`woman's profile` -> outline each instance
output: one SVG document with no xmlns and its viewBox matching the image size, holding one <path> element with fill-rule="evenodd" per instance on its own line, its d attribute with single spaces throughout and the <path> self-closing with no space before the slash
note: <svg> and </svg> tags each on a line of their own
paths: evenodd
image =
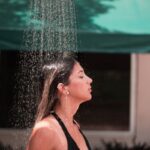
<svg viewBox="0 0 150 150">
<path fill-rule="evenodd" d="M 91 91 L 92 93 L 91 82 L 92 84 L 92 79 L 88 77 L 85 73 L 83 68 L 77 60 L 72 56 L 68 55 L 56 61 L 50 63 L 43 66 L 43 82 L 41 98 L 40 102 L 38 106 L 37 115 L 36 121 L 34 126 L 27 146 L 27 150 L 91 150 L 90 146 L 86 138 L 82 132 L 78 123 L 74 120 L 74 116 L 78 109 L 81 103 L 88 101 L 92 98 Z"/>
</svg>

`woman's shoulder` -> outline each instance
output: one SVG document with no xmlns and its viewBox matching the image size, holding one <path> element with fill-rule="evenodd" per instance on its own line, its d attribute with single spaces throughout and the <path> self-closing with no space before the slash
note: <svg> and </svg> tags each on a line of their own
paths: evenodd
<svg viewBox="0 0 150 150">
<path fill-rule="evenodd" d="M 49 134 L 54 132 L 58 130 L 54 130 L 56 129 L 56 123 L 54 119 L 54 117 L 53 119 L 50 115 L 49 117 L 47 117 L 40 121 L 35 124 L 33 128 L 33 133 L 36 132 L 45 132 L 45 130 L 48 131 L 52 131 L 50 132 L 49 133 Z"/>
<path fill-rule="evenodd" d="M 29 141 L 29 146 L 32 150 L 31 146 L 32 147 L 35 147 L 32 149 L 35 149 L 39 150 L 41 146 L 44 150 L 43 146 L 46 147 L 52 147 L 56 145 L 57 145 L 57 137 L 58 139 L 57 135 L 59 134 L 56 134 L 57 130 L 55 128 L 55 124 L 51 118 L 46 118 L 36 123 L 33 128 Z M 50 140 L 51 141 L 54 141 L 52 142 L 51 143 L 50 145 Z"/>
</svg>

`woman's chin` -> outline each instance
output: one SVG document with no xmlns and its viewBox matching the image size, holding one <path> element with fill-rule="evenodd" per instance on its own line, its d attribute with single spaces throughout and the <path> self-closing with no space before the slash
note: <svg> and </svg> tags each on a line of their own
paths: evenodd
<svg viewBox="0 0 150 150">
<path fill-rule="evenodd" d="M 92 100 L 92 96 L 90 96 L 86 98 L 83 102 L 89 101 Z"/>
</svg>

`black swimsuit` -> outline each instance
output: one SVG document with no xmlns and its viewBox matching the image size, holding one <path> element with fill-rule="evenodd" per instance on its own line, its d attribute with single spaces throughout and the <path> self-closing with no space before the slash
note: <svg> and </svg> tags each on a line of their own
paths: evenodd
<svg viewBox="0 0 150 150">
<path fill-rule="evenodd" d="M 68 150 L 81 150 L 79 148 L 69 133 L 67 129 L 62 121 L 59 117 L 55 112 L 50 113 L 53 115 L 58 122 L 64 132 L 65 135 L 67 140 L 68 146 Z M 86 138 L 80 129 L 79 130 L 80 132 L 83 136 L 85 140 L 88 150 L 91 150 L 90 146 Z"/>
</svg>

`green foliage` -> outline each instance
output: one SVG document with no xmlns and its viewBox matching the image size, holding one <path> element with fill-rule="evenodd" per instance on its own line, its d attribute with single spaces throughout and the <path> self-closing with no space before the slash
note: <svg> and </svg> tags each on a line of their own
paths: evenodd
<svg viewBox="0 0 150 150">
<path fill-rule="evenodd" d="M 1 6 L 0 11 L 0 17 L 1 23 L 0 21 L 0 26 L 5 28 L 6 27 L 10 28 L 14 27 L 18 28 L 16 27 L 23 27 L 28 24 L 27 19 L 29 16 L 29 11 L 27 11 L 27 8 L 29 4 L 29 0 L 1 0 L 0 5 Z"/>
<path fill-rule="evenodd" d="M 82 30 L 91 29 L 91 31 L 94 29 L 105 32 L 108 32 L 107 29 L 104 28 L 99 26 L 94 23 L 93 18 L 99 15 L 103 14 L 108 13 L 109 10 L 115 8 L 109 3 L 110 4 L 103 3 L 103 0 L 78 0 L 74 1 L 76 2 L 76 8 L 77 16 L 76 14 L 77 20 L 77 24 L 79 29 Z M 112 2 L 117 0 L 105 0 L 106 3 L 106 1 L 108 2 Z"/>
<path fill-rule="evenodd" d="M 103 0 L 74 0 L 74 1 L 76 5 L 76 13 L 78 28 L 82 30 L 91 29 L 91 32 L 94 28 L 95 29 L 99 31 L 108 32 L 107 29 L 104 28 L 99 26 L 94 23 L 93 18 L 99 15 L 103 14 L 108 13 L 110 9 L 114 9 L 114 6 L 110 5 L 113 4 L 108 2 L 110 2 L 117 1 L 115 0 L 105 0 L 105 4 Z M 0 11 L 0 21 L 1 19 L 0 26 L 3 27 L 11 27 L 9 28 L 15 27 L 13 28 L 23 27 L 23 28 L 29 25 L 29 20 L 32 16 L 32 13 L 29 8 L 32 0 L 1 0 L 0 3 L 1 8 Z M 38 20 L 33 20 L 35 24 L 39 24 Z M 52 2 L 50 1 L 46 1 L 50 3 Z"/>
</svg>

